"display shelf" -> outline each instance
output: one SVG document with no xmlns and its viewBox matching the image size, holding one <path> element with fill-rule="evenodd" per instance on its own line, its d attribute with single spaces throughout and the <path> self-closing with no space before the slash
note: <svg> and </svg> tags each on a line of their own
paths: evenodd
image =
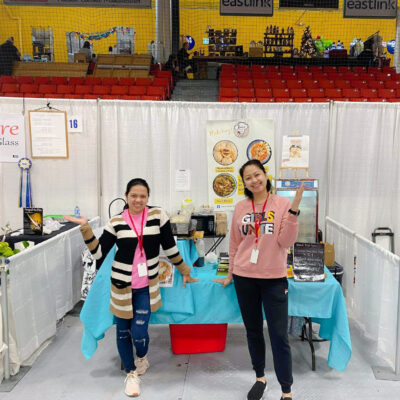
<svg viewBox="0 0 400 400">
<path fill-rule="evenodd" d="M 274 26 L 274 27 L 271 26 L 267 28 L 264 34 L 264 55 L 271 54 L 283 56 L 283 55 L 287 54 L 291 56 L 293 55 L 294 29 L 288 27 L 286 33 L 282 27 L 281 32 L 278 27 Z"/>
<path fill-rule="evenodd" d="M 209 56 L 233 56 L 236 54 L 237 30 L 235 29 L 230 29 L 216 30 L 209 28 L 206 32 L 208 35 L 208 50 Z"/>
</svg>

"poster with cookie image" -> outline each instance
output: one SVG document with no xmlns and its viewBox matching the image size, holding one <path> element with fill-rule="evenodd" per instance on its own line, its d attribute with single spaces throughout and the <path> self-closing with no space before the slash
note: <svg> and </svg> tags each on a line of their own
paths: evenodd
<svg viewBox="0 0 400 400">
<path fill-rule="evenodd" d="M 162 287 L 173 287 L 175 270 L 175 266 L 165 257 L 160 257 L 159 262 L 159 269 L 158 273 L 159 281 L 159 286 Z"/>
<path fill-rule="evenodd" d="M 302 136 L 284 136 L 282 144 L 282 167 L 293 168 L 309 168 L 309 136 L 304 135 Z"/>
<path fill-rule="evenodd" d="M 241 120 L 207 120 L 207 146 L 208 166 L 209 202 L 218 210 L 232 210 L 237 201 L 243 199 L 244 189 L 239 172 L 241 166 L 250 159 L 258 159 L 263 165 L 270 178 L 275 176 L 274 128 L 274 121 L 270 119 L 245 119 Z"/>
</svg>

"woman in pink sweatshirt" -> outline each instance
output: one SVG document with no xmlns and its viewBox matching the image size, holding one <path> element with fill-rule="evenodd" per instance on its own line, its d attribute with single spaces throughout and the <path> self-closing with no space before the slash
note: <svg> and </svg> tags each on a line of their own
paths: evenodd
<svg viewBox="0 0 400 400">
<path fill-rule="evenodd" d="M 265 312 L 272 350 L 275 372 L 282 389 L 282 399 L 291 398 L 291 386 L 293 382 L 291 355 L 287 332 L 288 318 L 288 299 L 287 264 L 287 249 L 297 240 L 299 207 L 304 189 L 304 184 L 299 188 L 292 203 L 287 199 L 271 193 L 271 184 L 261 163 L 257 160 L 250 160 L 241 167 L 240 172 L 245 188 L 246 199 L 236 204 L 232 220 L 229 249 L 230 262 L 229 275 L 224 279 L 215 279 L 225 287 L 233 281 L 247 334 L 247 340 L 253 368 L 256 374 L 256 381 L 248 393 L 247 400 L 261 400 L 267 386 L 264 370 L 265 366 L 265 342 L 263 332 L 263 306 Z"/>
</svg>

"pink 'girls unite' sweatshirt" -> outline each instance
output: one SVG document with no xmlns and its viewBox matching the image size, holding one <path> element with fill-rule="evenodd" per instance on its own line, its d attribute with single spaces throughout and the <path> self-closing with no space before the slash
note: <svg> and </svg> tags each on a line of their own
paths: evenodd
<svg viewBox="0 0 400 400">
<path fill-rule="evenodd" d="M 257 248 L 259 249 L 257 264 L 250 263 L 250 260 L 252 251 L 255 246 L 256 237 L 254 231 L 254 216 L 251 199 L 246 199 L 238 202 L 235 208 L 232 220 L 229 249 L 230 261 L 229 272 L 239 276 L 266 279 L 287 277 L 287 248 L 293 245 L 297 238 L 298 232 L 298 225 L 297 216 L 290 214 L 288 211 L 291 205 L 289 199 L 276 195 L 270 195 L 264 212 L 261 218 L 261 222 Z M 262 210 L 264 204 L 255 204 L 255 212 L 259 214 Z"/>
</svg>

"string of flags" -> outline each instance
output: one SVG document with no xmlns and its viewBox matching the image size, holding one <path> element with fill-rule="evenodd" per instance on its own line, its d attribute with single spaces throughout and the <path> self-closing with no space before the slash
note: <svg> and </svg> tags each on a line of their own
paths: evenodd
<svg viewBox="0 0 400 400">
<path fill-rule="evenodd" d="M 108 38 L 109 36 L 113 34 L 119 29 L 121 30 L 122 34 L 129 34 L 133 33 L 133 28 L 129 27 L 114 27 L 104 32 L 90 33 L 72 32 L 75 38 L 79 38 L 83 40 L 94 41 L 96 41 Z"/>
</svg>

